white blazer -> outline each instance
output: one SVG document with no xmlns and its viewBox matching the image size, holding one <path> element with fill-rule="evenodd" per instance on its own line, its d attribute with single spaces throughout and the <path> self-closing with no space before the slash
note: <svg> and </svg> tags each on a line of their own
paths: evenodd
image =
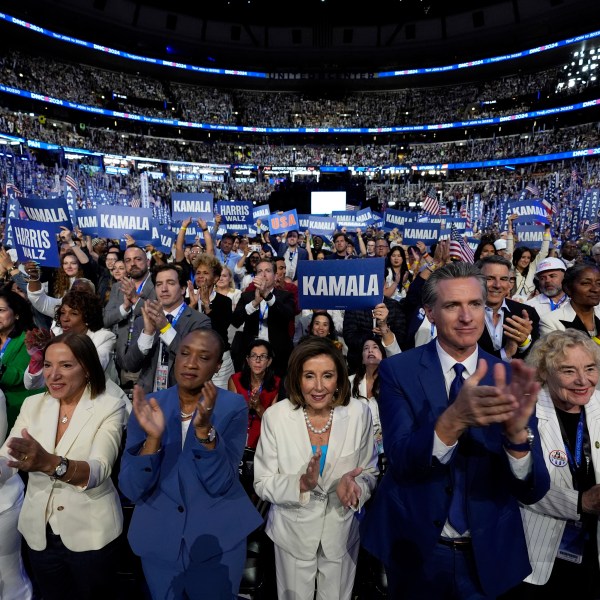
<svg viewBox="0 0 600 600">
<path fill-rule="evenodd" d="M 271 503 L 266 529 L 268 536 L 280 547 L 300 560 L 314 559 L 320 543 L 326 557 L 331 560 L 339 559 L 359 540 L 358 521 L 353 510 L 343 507 L 335 491 L 341 476 L 359 466 L 365 470 L 355 480 L 361 489 L 359 508 L 368 500 L 375 486 L 377 474 L 377 455 L 374 447 L 371 415 L 368 406 L 351 397 L 349 405 L 335 408 L 324 469 L 313 492 L 300 493 L 300 477 L 304 474 L 313 453 L 302 409 L 296 409 L 287 398 L 269 407 L 263 415 L 260 435 L 254 462 L 254 487 L 259 497 Z"/>
<path fill-rule="evenodd" d="M 550 489 L 543 499 L 532 505 L 520 505 L 532 572 L 524 581 L 537 585 L 543 585 L 549 580 L 567 520 L 580 521 L 580 516 L 577 512 L 578 493 L 573 487 L 572 475 L 568 464 L 559 467 L 551 461 L 551 454 L 559 449 L 566 458 L 565 448 L 560 429 L 558 418 L 547 388 L 545 386 L 539 393 L 536 411 L 544 458 L 551 480 Z M 595 391 L 585 409 L 586 421 L 591 441 L 592 465 L 595 471 L 596 481 L 600 481 L 600 450 L 593 441 L 600 439 L 600 392 Z M 600 529 L 598 535 L 600 543 Z"/>
<path fill-rule="evenodd" d="M 569 301 L 567 301 L 560 307 L 540 317 L 540 325 L 539 323 L 540 336 L 544 335 L 552 331 L 565 331 L 566 327 L 562 321 L 573 322 L 577 316 Z M 596 318 L 600 319 L 600 306 L 596 306 L 594 309 L 594 313 Z"/>
<path fill-rule="evenodd" d="M 57 445 L 55 445 L 59 414 L 59 401 L 46 392 L 26 398 L 9 437 L 20 437 L 24 428 L 49 452 L 74 460 L 85 461 L 90 465 L 90 478 L 85 488 L 53 480 L 42 472 L 30 472 L 24 503 L 20 514 L 18 528 L 32 550 L 43 550 L 46 546 L 46 526 L 49 513 L 53 514 L 58 524 L 58 533 L 66 547 L 73 551 L 83 551 L 100 549 L 118 537 L 122 530 L 123 519 L 119 496 L 110 478 L 112 468 L 117 458 L 126 419 L 125 403 L 105 393 L 91 400 L 88 387 L 84 393 L 72 415 L 70 424 Z M 0 450 L 0 498 L 9 483 L 19 479 L 17 470 L 6 465 L 7 460 L 11 460 L 6 441 Z"/>
</svg>

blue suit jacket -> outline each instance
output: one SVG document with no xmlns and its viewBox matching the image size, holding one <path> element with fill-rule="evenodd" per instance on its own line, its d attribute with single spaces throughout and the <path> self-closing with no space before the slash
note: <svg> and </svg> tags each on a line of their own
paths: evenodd
<svg viewBox="0 0 600 600">
<path fill-rule="evenodd" d="M 198 442 L 191 424 L 182 449 L 182 434 L 178 388 L 175 386 L 150 395 L 158 401 L 165 415 L 166 424 L 161 451 L 153 455 L 137 456 L 146 436 L 132 412 L 127 429 L 127 439 L 119 476 L 119 486 L 124 495 L 136 504 L 127 537 L 133 550 L 140 557 L 174 561 L 178 558 L 183 539 L 187 550 L 192 549 L 194 561 L 203 561 L 215 555 L 215 549 L 225 552 L 233 548 L 262 523 L 262 519 L 240 483 L 238 468 L 244 449 L 247 426 L 247 406 L 244 397 L 219 388 L 212 421 L 217 433 L 216 449 L 208 450 Z M 219 544 L 203 544 L 202 539 L 217 539 Z"/>
<path fill-rule="evenodd" d="M 379 368 L 380 385 L 379 406 L 388 467 L 361 528 L 361 539 L 366 549 L 407 581 L 420 571 L 436 545 L 448 516 L 452 493 L 451 464 L 457 452 L 446 466 L 432 458 L 435 422 L 449 404 L 435 340 L 428 344 L 382 361 Z M 502 426 L 496 424 L 480 428 L 471 428 L 462 436 L 458 444 L 465 445 L 468 455 L 466 468 L 467 512 L 478 574 L 484 591 L 494 597 L 519 583 L 531 572 L 518 503 L 531 504 L 543 497 L 549 488 L 549 476 L 543 460 L 537 429 L 537 421 L 534 415 L 529 423 L 536 435 L 532 456 L 533 466 L 531 475 L 522 482 L 513 476 L 501 437 Z M 489 369 L 481 385 L 493 385 L 492 372 L 494 363 L 502 362 L 479 349 L 479 357 L 487 360 Z"/>
</svg>

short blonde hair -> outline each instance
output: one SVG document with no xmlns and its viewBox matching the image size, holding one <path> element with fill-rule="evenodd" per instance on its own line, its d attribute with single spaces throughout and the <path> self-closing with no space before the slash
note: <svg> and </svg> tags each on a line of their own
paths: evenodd
<svg viewBox="0 0 600 600">
<path fill-rule="evenodd" d="M 570 328 L 563 331 L 552 331 L 545 335 L 535 342 L 526 360 L 527 363 L 537 369 L 537 378 L 543 384 L 547 383 L 549 377 L 549 373 L 559 368 L 560 364 L 564 359 L 568 349 L 579 346 L 588 352 L 598 368 L 600 368 L 600 347 L 586 334 L 578 330 Z"/>
</svg>

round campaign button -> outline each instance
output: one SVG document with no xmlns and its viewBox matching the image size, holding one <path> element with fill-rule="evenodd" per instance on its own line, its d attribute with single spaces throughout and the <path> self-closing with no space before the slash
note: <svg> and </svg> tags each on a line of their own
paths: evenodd
<svg viewBox="0 0 600 600">
<path fill-rule="evenodd" d="M 568 464 L 568 460 L 565 451 L 561 450 L 552 450 L 549 454 L 549 459 L 551 463 L 555 466 L 560 467 L 564 467 Z"/>
</svg>

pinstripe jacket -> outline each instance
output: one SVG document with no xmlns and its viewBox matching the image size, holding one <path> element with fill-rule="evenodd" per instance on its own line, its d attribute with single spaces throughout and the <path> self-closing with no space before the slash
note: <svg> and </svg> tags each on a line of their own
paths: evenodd
<svg viewBox="0 0 600 600">
<path fill-rule="evenodd" d="M 558 418 L 547 387 L 540 391 L 536 408 L 538 427 L 544 458 L 550 477 L 551 483 L 549 491 L 539 502 L 528 506 L 520 505 L 532 572 L 525 581 L 537 585 L 544 585 L 550 577 L 566 524 L 567 520 L 580 521 L 580 515 L 577 511 L 578 493 L 574 488 L 570 469 L 566 461 L 565 445 L 562 438 Z M 585 408 L 586 421 L 591 442 L 592 464 L 595 471 L 596 481 L 600 481 L 600 450 L 594 442 L 600 439 L 600 392 L 596 390 Z"/>
</svg>

